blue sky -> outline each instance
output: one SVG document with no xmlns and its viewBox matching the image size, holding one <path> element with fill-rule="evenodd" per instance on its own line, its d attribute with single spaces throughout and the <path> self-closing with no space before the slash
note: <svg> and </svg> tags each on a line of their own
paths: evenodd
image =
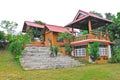
<svg viewBox="0 0 120 80">
<path fill-rule="evenodd" d="M 19 25 L 17 31 L 21 31 L 23 26 L 23 24 L 25 20 L 29 21 L 40 20 L 46 23 L 50 24 L 63 26 L 67 24 L 72 21 L 74 17 L 79 9 L 89 12 L 90 11 L 94 11 L 99 12 L 103 14 L 107 12 L 112 12 L 110 13 L 117 14 L 115 13 L 120 12 L 120 4 L 119 6 L 120 1 L 118 0 L 0 0 L 0 21 L 3 20 L 8 20 L 17 22 Z"/>
</svg>

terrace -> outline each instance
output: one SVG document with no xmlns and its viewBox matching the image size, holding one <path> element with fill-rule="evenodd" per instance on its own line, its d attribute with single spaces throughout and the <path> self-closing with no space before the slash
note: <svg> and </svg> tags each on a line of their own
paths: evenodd
<svg viewBox="0 0 120 80">
<path fill-rule="evenodd" d="M 89 39 L 93 39 L 104 40 L 108 40 L 109 41 L 110 40 L 108 34 L 107 30 L 106 32 L 103 32 L 95 30 L 91 30 L 89 34 L 84 35 L 76 37 L 75 37 L 74 41 L 80 41 Z"/>
</svg>

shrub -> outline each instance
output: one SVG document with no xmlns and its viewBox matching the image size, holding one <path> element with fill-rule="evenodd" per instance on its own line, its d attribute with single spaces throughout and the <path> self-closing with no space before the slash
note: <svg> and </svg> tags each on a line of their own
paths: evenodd
<svg viewBox="0 0 120 80">
<path fill-rule="evenodd" d="M 3 49 L 5 45 L 5 35 L 4 37 L 5 33 L 2 31 L 0 31 L 0 49 Z"/>
<path fill-rule="evenodd" d="M 58 55 L 58 50 L 59 52 L 58 46 L 54 45 L 56 46 L 53 46 L 53 50 L 56 56 Z"/>
<path fill-rule="evenodd" d="M 22 35 L 24 34 L 20 34 L 16 36 L 11 36 L 10 40 L 11 42 L 9 48 L 10 52 L 14 55 L 15 59 L 19 59 L 21 56 L 22 51 L 23 51 L 25 46 L 30 40 L 30 38 L 28 34 Z"/>
<path fill-rule="evenodd" d="M 57 56 L 58 54 L 58 52 L 59 50 L 57 45 L 53 46 L 50 46 L 50 50 L 51 52 L 50 54 L 53 58 L 53 56 Z"/>
<path fill-rule="evenodd" d="M 114 46 L 113 49 L 113 53 L 115 54 L 113 54 L 111 59 L 108 61 L 111 63 L 120 63 L 120 47 L 118 47 Z"/>
<path fill-rule="evenodd" d="M 99 48 L 100 43 L 98 42 L 92 42 L 94 43 L 89 43 L 88 46 L 88 50 L 90 57 L 93 61 L 96 61 L 99 57 L 101 55 L 98 54 Z"/>
</svg>

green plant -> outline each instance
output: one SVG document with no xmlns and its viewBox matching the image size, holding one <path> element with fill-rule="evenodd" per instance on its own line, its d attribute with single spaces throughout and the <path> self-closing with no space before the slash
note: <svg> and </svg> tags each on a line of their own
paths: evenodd
<svg viewBox="0 0 120 80">
<path fill-rule="evenodd" d="M 38 24 L 45 25 L 46 23 L 41 21 L 35 20 L 34 22 Z"/>
<path fill-rule="evenodd" d="M 58 55 L 58 52 L 59 50 L 57 45 L 55 45 L 54 47 L 53 45 L 53 50 L 56 56 Z"/>
<path fill-rule="evenodd" d="M 9 49 L 12 54 L 13 54 L 15 59 L 19 59 L 21 57 L 22 51 L 23 51 L 25 46 L 30 40 L 29 35 L 28 34 L 22 35 L 24 34 L 19 34 L 16 36 L 11 36 L 11 40 L 10 38 L 11 42 L 9 46 Z"/>
<path fill-rule="evenodd" d="M 65 51 L 69 56 L 71 52 L 73 50 L 72 46 L 68 43 L 65 43 Z"/>
<path fill-rule="evenodd" d="M 8 34 L 13 34 L 14 33 L 16 28 L 17 28 L 18 24 L 15 22 L 6 20 L 2 20 L 4 21 L 0 21 L 2 22 L 0 23 L 2 28 L 6 30 Z"/>
<path fill-rule="evenodd" d="M 88 31 L 87 30 L 83 30 L 82 35 L 84 35 L 88 34 Z"/>
<path fill-rule="evenodd" d="M 72 50 L 72 46 L 70 45 L 72 37 L 73 38 L 75 37 L 71 34 L 66 32 L 62 33 L 59 33 L 58 35 L 58 39 L 66 39 L 67 41 L 68 42 L 63 45 L 65 45 L 65 49 L 66 53 L 70 55 L 70 54 Z"/>
<path fill-rule="evenodd" d="M 2 31 L 0 31 L 0 49 L 3 49 L 5 45 L 5 35 L 4 37 L 5 33 Z"/>
<path fill-rule="evenodd" d="M 34 40 L 35 37 L 39 38 L 43 38 L 42 37 L 43 30 L 39 29 L 33 29 L 35 28 L 28 30 L 27 32 L 30 36 L 31 41 L 35 41 Z M 42 40 L 43 42 L 45 41 L 43 40 Z"/>
<path fill-rule="evenodd" d="M 89 43 L 88 46 L 88 50 L 90 57 L 93 61 L 93 62 L 97 60 L 98 59 L 100 55 L 98 54 L 99 48 L 100 43 L 98 42 L 91 42 L 93 43 Z"/>
<path fill-rule="evenodd" d="M 115 54 L 113 54 L 111 59 L 108 61 L 111 63 L 120 63 L 120 47 L 116 46 L 113 47 L 113 53 Z"/>
<path fill-rule="evenodd" d="M 51 52 L 50 54 L 53 58 L 53 56 L 57 56 L 58 54 L 58 52 L 59 50 L 57 45 L 53 45 L 55 46 L 50 46 L 50 50 Z"/>
</svg>

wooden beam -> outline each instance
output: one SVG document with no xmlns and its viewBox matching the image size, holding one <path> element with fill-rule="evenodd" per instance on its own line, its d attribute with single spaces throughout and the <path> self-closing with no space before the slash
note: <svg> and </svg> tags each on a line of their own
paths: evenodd
<svg viewBox="0 0 120 80">
<path fill-rule="evenodd" d="M 74 32 L 74 30 L 72 26 L 72 35 Z"/>
<path fill-rule="evenodd" d="M 89 34 L 92 29 L 91 19 L 90 21 L 89 19 L 88 24 L 88 28 Z"/>
</svg>

